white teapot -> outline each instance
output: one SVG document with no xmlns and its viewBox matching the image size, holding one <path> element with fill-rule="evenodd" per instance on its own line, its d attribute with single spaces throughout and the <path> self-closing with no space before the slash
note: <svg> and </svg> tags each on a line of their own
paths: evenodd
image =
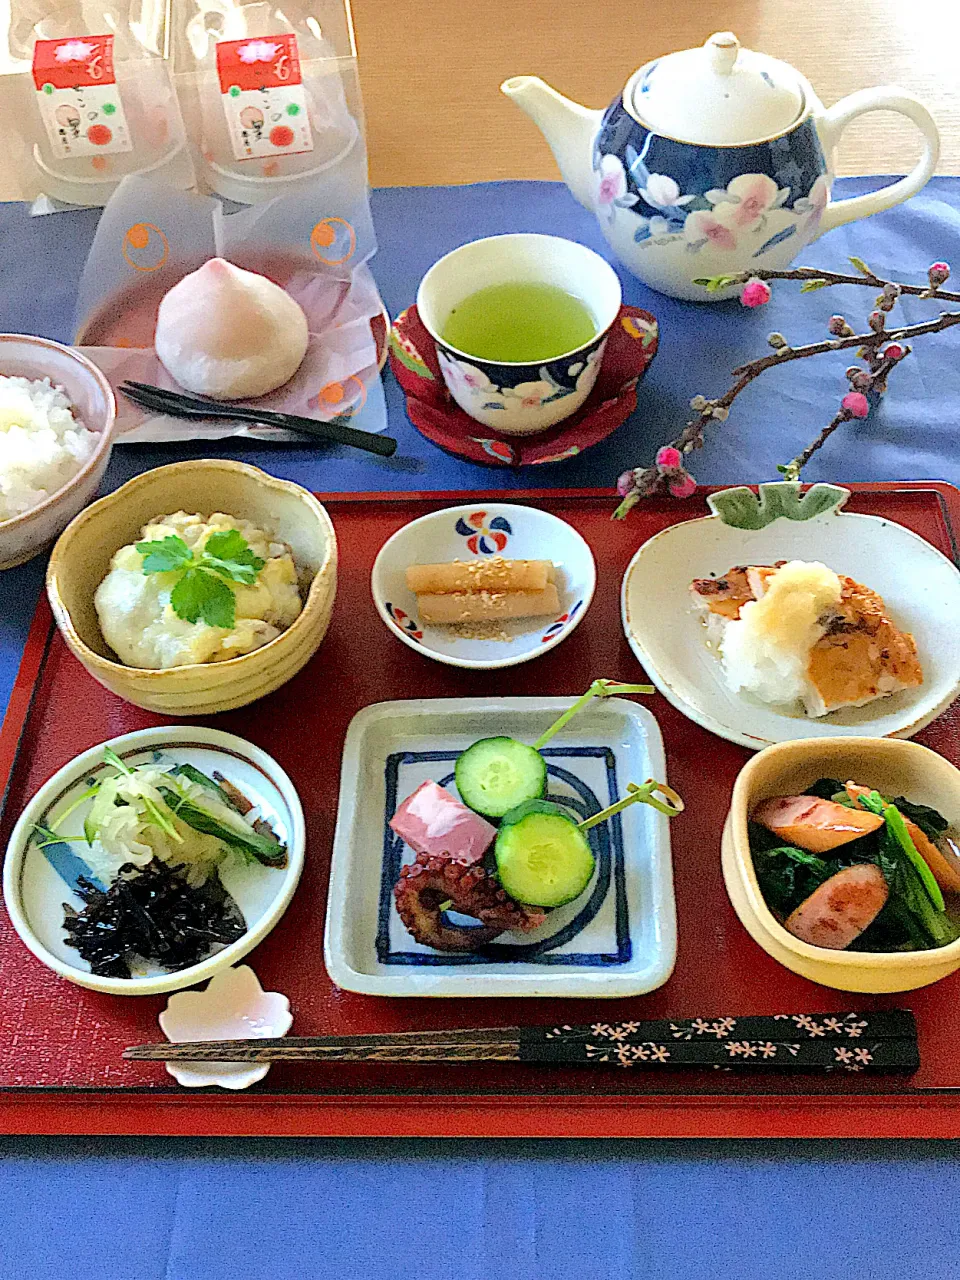
<svg viewBox="0 0 960 1280">
<path fill-rule="evenodd" d="M 787 63 L 742 48 L 732 32 L 713 34 L 702 47 L 671 54 L 641 66 L 607 110 L 590 110 L 565 98 L 536 76 L 519 76 L 506 80 L 500 88 L 542 129 L 573 196 L 596 213 L 606 239 L 621 262 L 647 284 L 671 296 L 712 301 L 729 295 L 729 290 L 708 293 L 695 279 L 764 268 L 784 269 L 807 244 L 827 230 L 893 206 L 918 192 L 933 174 L 939 155 L 939 132 L 929 112 L 917 98 L 896 88 L 861 89 L 826 110 L 805 78 Z M 830 200 L 836 145 L 843 130 L 854 118 L 876 109 L 906 114 L 924 135 L 924 153 L 911 174 L 877 191 L 835 202 Z"/>
</svg>

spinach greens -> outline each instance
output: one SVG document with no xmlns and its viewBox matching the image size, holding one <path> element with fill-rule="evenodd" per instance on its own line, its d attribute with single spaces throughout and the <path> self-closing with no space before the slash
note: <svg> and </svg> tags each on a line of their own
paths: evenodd
<svg viewBox="0 0 960 1280">
<path fill-rule="evenodd" d="M 834 873 L 838 868 L 814 854 L 794 847 L 781 846 L 754 851 L 754 864 L 762 893 L 767 903 L 776 914 L 784 918 L 801 902 Z"/>
<path fill-rule="evenodd" d="M 905 951 L 939 947 L 960 938 L 960 925 L 947 914 L 942 893 L 910 836 L 904 818 L 914 822 L 931 840 L 935 841 L 949 825 L 938 811 L 899 797 L 892 802 L 875 791 L 860 799 L 861 805 L 884 819 L 882 827 L 821 856 L 784 843 L 782 837 L 753 822 L 749 823 L 749 841 L 760 888 L 767 904 L 781 922 L 822 884 L 846 866 L 870 861 L 881 869 L 890 891 L 887 903 L 871 924 L 850 947 L 859 951 Z M 853 806 L 840 780 L 824 777 L 806 789 L 805 794 Z"/>
</svg>

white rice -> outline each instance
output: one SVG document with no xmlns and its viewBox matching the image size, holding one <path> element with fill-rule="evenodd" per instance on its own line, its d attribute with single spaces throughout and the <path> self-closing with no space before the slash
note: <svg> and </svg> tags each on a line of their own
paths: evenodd
<svg viewBox="0 0 960 1280">
<path fill-rule="evenodd" d="M 97 434 L 89 431 L 73 417 L 71 403 L 61 388 L 53 385 L 48 378 L 37 380 L 0 375 L 0 521 L 22 515 L 54 494 L 76 474 L 93 453 L 97 442 Z"/>
</svg>

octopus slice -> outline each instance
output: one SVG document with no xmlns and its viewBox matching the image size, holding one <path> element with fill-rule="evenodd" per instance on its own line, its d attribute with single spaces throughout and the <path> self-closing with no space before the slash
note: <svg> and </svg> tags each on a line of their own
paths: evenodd
<svg viewBox="0 0 960 1280">
<path fill-rule="evenodd" d="M 480 866 L 422 853 L 413 862 L 402 867 L 394 892 L 398 913 L 405 926 L 418 943 L 442 951 L 472 951 L 486 945 L 505 931 L 527 931 L 539 927 L 546 917 L 544 912 L 518 904 L 502 888 L 496 879 Z M 460 926 L 444 921 L 444 908 L 479 920 L 476 926 Z"/>
</svg>

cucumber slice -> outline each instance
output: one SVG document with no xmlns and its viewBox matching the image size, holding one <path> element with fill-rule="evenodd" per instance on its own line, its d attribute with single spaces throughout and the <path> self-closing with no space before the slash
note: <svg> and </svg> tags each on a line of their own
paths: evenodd
<svg viewBox="0 0 960 1280">
<path fill-rule="evenodd" d="M 480 739 L 458 757 L 455 767 L 455 779 L 462 801 L 476 812 L 489 818 L 501 818 L 526 800 L 538 799 L 545 794 L 547 777 L 546 764 L 539 752 L 532 747 L 506 736 Z"/>
<path fill-rule="evenodd" d="M 593 876 L 595 861 L 588 839 L 565 810 L 549 801 L 535 800 L 523 804 L 505 816 L 495 843 L 495 855 L 500 882 L 504 890 L 518 901 L 532 906 L 555 907 L 572 901 L 583 893 Z"/>
</svg>

